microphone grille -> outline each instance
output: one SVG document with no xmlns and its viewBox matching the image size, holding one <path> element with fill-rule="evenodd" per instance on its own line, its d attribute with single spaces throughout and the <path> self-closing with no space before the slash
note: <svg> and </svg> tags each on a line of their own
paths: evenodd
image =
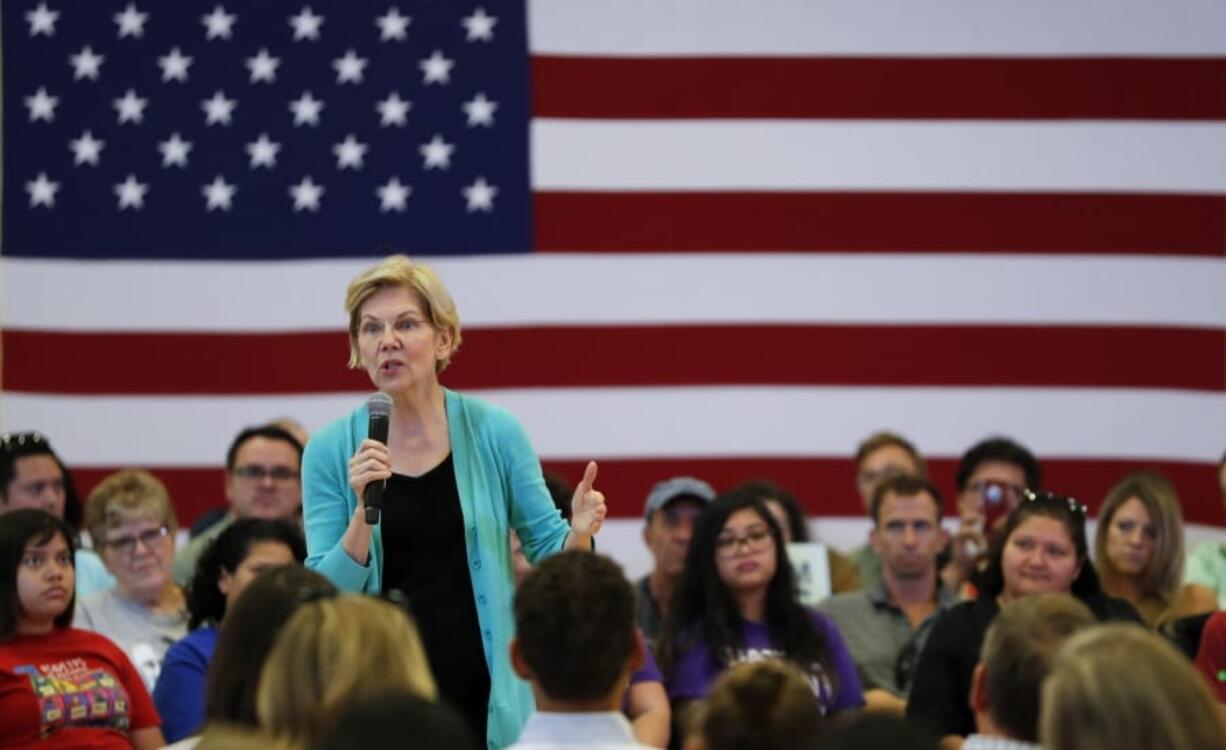
<svg viewBox="0 0 1226 750">
<path fill-rule="evenodd" d="M 368 410 L 371 415 L 390 416 L 393 406 L 393 401 L 391 397 L 382 392 L 377 392 L 368 397 L 366 403 Z"/>
</svg>

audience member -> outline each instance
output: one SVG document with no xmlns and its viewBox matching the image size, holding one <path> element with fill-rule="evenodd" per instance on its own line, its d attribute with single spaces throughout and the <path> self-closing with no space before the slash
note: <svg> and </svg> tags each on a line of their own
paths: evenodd
<svg viewBox="0 0 1226 750">
<path fill-rule="evenodd" d="M 150 750 L 164 745 L 156 711 L 139 674 L 122 650 L 102 635 L 72 628 L 74 602 L 74 531 L 65 521 L 40 509 L 15 509 L 0 517 L 0 747 L 37 750 L 79 747 Z"/>
<path fill-rule="evenodd" d="M 1100 511 L 1094 549 L 1095 564 L 1106 592 L 1131 602 L 1150 628 L 1160 629 L 1175 619 L 1216 609 L 1216 596 L 1212 590 L 1197 584 L 1182 585 L 1184 561 L 1184 530 L 1179 499 L 1174 486 L 1165 476 L 1153 471 L 1138 471 L 1125 476 L 1110 489 Z"/>
<path fill-rule="evenodd" d="M 807 521 L 799 503 L 791 493 L 768 481 L 756 480 L 741 485 L 733 491 L 753 494 L 760 499 L 775 518 L 783 534 L 785 544 L 806 543 L 811 540 Z M 830 590 L 835 593 L 857 590 L 860 586 L 858 573 L 854 564 L 847 557 L 827 545 L 826 554 L 830 580 Z"/>
<path fill-rule="evenodd" d="M 1024 446 L 1006 437 L 991 437 L 971 447 L 961 458 L 956 477 L 959 526 L 951 543 L 951 559 L 941 572 L 942 578 L 951 590 L 959 593 L 965 584 L 977 585 L 976 577 L 986 563 L 986 554 L 997 538 L 1006 518 L 1019 505 L 1024 489 L 1038 490 L 1041 480 L 1041 469 L 1033 454 Z"/>
<path fill-rule="evenodd" d="M 285 625 L 268 656 L 261 673 L 257 698 L 257 709 L 262 727 L 275 735 L 308 745 L 320 739 L 350 702 L 358 702 L 389 689 L 404 689 L 433 701 L 438 694 L 417 629 L 405 611 L 394 604 L 368 596 L 352 595 L 312 601 L 301 606 Z"/>
<path fill-rule="evenodd" d="M 1205 541 L 1198 545 L 1189 558 L 1185 572 L 1185 581 L 1189 583 L 1200 584 L 1214 591 L 1217 597 L 1218 609 L 1226 609 L 1226 541 Z M 1220 494 L 1224 505 L 1226 505 L 1226 453 L 1224 453 L 1218 465 L 1218 481 Z"/>
<path fill-rule="evenodd" d="M 944 736 L 964 736 L 974 731 L 974 718 L 967 703 L 972 677 L 986 631 L 1004 605 L 1027 596 L 1047 592 L 1070 593 L 1088 606 L 1098 620 L 1125 620 L 1140 623 L 1140 617 L 1129 603 L 1105 595 L 1089 558 L 1085 533 L 1085 507 L 1069 497 L 1025 490 L 1023 502 L 1009 515 L 994 544 L 977 599 L 955 605 L 944 613 L 933 626 L 916 667 L 907 707 L 907 717 L 924 723 Z"/>
<path fill-rule="evenodd" d="M 975 716 L 976 730 L 961 746 L 962 750 L 1040 750 L 1038 745 L 1041 687 L 1057 651 L 1066 640 L 1076 632 L 1094 624 L 1094 616 L 1085 605 L 1068 595 L 1048 593 L 1018 599 L 1004 606 L 986 634 L 979 664 L 975 668 L 970 696 L 970 706 Z"/>
<path fill-rule="evenodd" d="M 635 596 L 619 565 L 604 556 L 569 550 L 542 561 L 517 590 L 514 599 L 515 635 L 510 644 L 510 661 L 517 674 L 531 684 L 537 706 L 512 749 L 521 750 L 584 746 L 642 748 L 620 708 L 632 674 L 643 664 L 645 644 L 634 623 Z"/>
<path fill-rule="evenodd" d="M 46 437 L 36 432 L 0 434 L 0 514 L 23 508 L 41 509 L 65 520 L 76 535 L 82 521 L 83 507 L 70 473 L 59 457 L 55 453 Z M 115 581 L 94 551 L 80 545 L 80 537 L 74 537 L 76 594 L 78 598 L 113 586 Z"/>
<path fill-rule="evenodd" d="M 891 715 L 879 713 L 866 713 L 844 725 L 833 728 L 824 734 L 817 746 L 817 750 L 938 750 L 938 741 L 924 728 Z"/>
<path fill-rule="evenodd" d="M 250 582 L 260 573 L 270 568 L 302 562 L 305 557 L 305 545 L 298 527 L 286 521 L 245 518 L 233 522 L 217 537 L 200 558 L 194 578 L 188 592 L 189 634 L 169 647 L 153 693 L 155 704 L 162 719 L 163 734 L 170 743 L 194 733 L 204 723 L 207 670 L 215 649 L 219 627 L 227 611 Z"/>
<path fill-rule="evenodd" d="M 185 594 L 173 581 L 171 570 L 177 521 L 170 497 L 161 481 L 145 471 L 125 470 L 110 475 L 95 487 L 87 500 L 86 519 L 91 536 L 100 549 L 103 562 L 116 580 L 116 586 L 82 598 L 76 610 L 74 625 L 101 633 L 123 648 L 140 672 L 150 692 L 157 680 L 167 648 L 188 632 Z"/>
<path fill-rule="evenodd" d="M 240 518 L 259 518 L 271 520 L 285 520 L 300 525 L 301 493 L 300 471 L 304 446 L 285 427 L 270 424 L 243 429 L 233 440 L 226 454 L 225 495 L 230 507 L 221 519 L 193 537 L 176 555 L 174 561 L 174 581 L 186 587 L 194 574 L 197 562 L 206 547 L 230 524 Z"/>
<path fill-rule="evenodd" d="M 219 632 L 216 646 L 206 679 L 206 725 L 234 725 L 251 728 L 259 727 L 256 702 L 261 672 L 278 635 L 292 615 L 305 603 L 338 595 L 336 587 L 321 574 L 296 566 L 281 566 L 264 571 L 255 577 L 228 609 Z"/>
<path fill-rule="evenodd" d="M 375 750 L 380 748 L 411 747 L 415 750 L 479 750 L 479 744 L 460 714 L 445 702 L 432 701 L 405 689 L 392 689 L 349 703 L 341 712 L 333 725 L 309 750 Z"/>
<path fill-rule="evenodd" d="M 822 732 L 824 721 L 821 709 L 805 676 L 794 665 L 773 660 L 732 665 L 717 679 L 687 738 L 684 750 L 811 750 Z"/>
<path fill-rule="evenodd" d="M 885 430 L 871 435 L 860 443 L 855 453 L 856 485 L 865 513 L 871 514 L 872 498 L 877 486 L 886 479 L 899 474 L 904 474 L 924 479 L 928 478 L 926 465 L 921 455 L 912 443 L 900 435 Z M 868 590 L 876 588 L 880 582 L 882 573 L 882 561 L 871 541 L 851 551 L 850 558 L 857 568 L 859 587 Z"/>
<path fill-rule="evenodd" d="M 825 715 L 831 716 L 860 707 L 864 702 L 855 668 L 837 628 L 826 617 L 805 607 L 797 600 L 793 571 L 784 550 L 781 528 L 764 504 L 750 493 L 729 493 L 715 500 L 699 518 L 657 650 L 674 708 L 675 725 L 685 726 L 684 711 L 692 709 L 692 702 L 705 698 L 718 674 L 732 663 L 778 657 L 796 664 L 807 674 Z"/>
<path fill-rule="evenodd" d="M 837 595 L 822 602 L 817 609 L 831 619 L 843 635 L 859 673 L 868 709 L 903 712 L 916 661 L 936 617 L 956 602 L 956 596 L 940 583 L 937 573 L 937 556 L 948 542 L 948 534 L 941 528 L 942 504 L 939 492 L 929 481 L 906 473 L 889 476 L 876 484 L 870 510 L 874 526 L 869 538 L 876 558 L 883 563 L 879 583 L 865 590 Z"/>
<path fill-rule="evenodd" d="M 715 492 L 711 486 L 702 480 L 691 477 L 679 476 L 655 484 L 648 494 L 644 509 L 645 525 L 643 531 L 643 539 L 653 558 L 653 569 L 636 583 L 637 602 L 636 622 L 650 642 L 654 644 L 659 636 L 684 564 L 696 520 L 704 509 L 715 497 Z"/>
<path fill-rule="evenodd" d="M 1050 674 L 1042 687 L 1041 745 L 1048 750 L 1212 750 L 1226 747 L 1226 731 L 1210 692 L 1186 658 L 1160 637 L 1141 628 L 1122 625 L 1095 626 L 1072 637 L 1058 653 Z"/>
<path fill-rule="evenodd" d="M 1195 660 L 1196 666 L 1210 687 L 1219 703 L 1226 704 L 1226 612 L 1215 612 L 1209 618 L 1204 627 Z"/>
</svg>

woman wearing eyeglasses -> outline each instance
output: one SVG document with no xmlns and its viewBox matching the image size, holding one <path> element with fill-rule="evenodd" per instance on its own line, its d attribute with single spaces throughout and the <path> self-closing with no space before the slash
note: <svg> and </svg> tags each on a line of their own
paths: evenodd
<svg viewBox="0 0 1226 750">
<path fill-rule="evenodd" d="M 167 648 L 187 634 L 186 596 L 174 581 L 171 573 L 177 522 L 165 485 L 145 471 L 124 470 L 107 477 L 90 494 L 86 507 L 86 522 L 104 563 L 116 580 L 115 586 L 83 598 L 77 605 L 74 625 L 101 633 L 122 647 L 140 672 L 149 691 L 154 688 Z"/>
<path fill-rule="evenodd" d="M 164 746 L 158 716 L 141 677 L 123 651 L 105 637 L 71 627 L 74 605 L 74 531 L 63 520 L 42 510 L 20 509 L 0 516 L 0 628 L 0 747 L 19 750 L 52 750 L 87 747 L 102 750 L 150 750 Z"/>
<path fill-rule="evenodd" d="M 946 738 L 945 746 L 953 747 L 976 728 L 967 697 L 986 631 L 1004 604 L 1027 596 L 1050 592 L 1070 594 L 1084 602 L 1099 621 L 1119 620 L 1140 623 L 1140 616 L 1129 603 L 1104 594 L 1089 555 L 1085 530 L 1085 507 L 1072 498 L 1025 489 L 1021 504 L 1011 512 L 991 552 L 978 599 L 959 604 L 945 612 L 933 627 L 915 669 L 906 717 L 925 723 Z"/>
<path fill-rule="evenodd" d="M 836 627 L 824 616 L 802 605 L 796 598 L 793 572 L 787 557 L 780 528 L 765 504 L 751 492 L 733 492 L 719 497 L 705 509 L 697 521 L 674 598 L 658 642 L 659 659 L 681 728 L 698 700 L 704 699 L 718 675 L 731 664 L 775 657 L 795 664 L 805 673 L 826 717 L 861 707 L 864 700 L 855 666 Z"/>
</svg>

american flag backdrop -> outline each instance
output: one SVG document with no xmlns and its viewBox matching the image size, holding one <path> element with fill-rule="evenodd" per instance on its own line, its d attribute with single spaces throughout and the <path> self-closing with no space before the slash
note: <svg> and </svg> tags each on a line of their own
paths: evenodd
<svg viewBox="0 0 1226 750">
<path fill-rule="evenodd" d="M 371 387 L 363 374 L 345 370 L 344 285 L 376 256 L 399 250 L 429 260 L 458 300 L 466 339 L 443 383 L 507 406 L 521 418 L 547 465 L 576 480 L 586 459 L 597 458 L 613 516 L 637 517 L 651 482 L 690 472 L 722 486 L 765 475 L 792 489 L 816 516 L 858 515 L 850 454 L 867 433 L 887 427 L 913 438 L 950 494 L 956 457 L 976 439 L 1003 432 L 1029 445 L 1044 462 L 1048 485 L 1096 504 L 1124 470 L 1155 466 L 1176 480 L 1191 522 L 1221 524 L 1214 465 L 1226 445 L 1226 4 L 1218 0 L 1043 0 L 1010 4 L 963 0 L 616 0 L 451 1 L 3 0 L 3 429 L 43 429 L 87 486 L 117 466 L 149 466 L 169 484 L 184 520 L 219 502 L 226 444 L 241 426 L 289 415 L 315 429 L 354 406 Z"/>
</svg>

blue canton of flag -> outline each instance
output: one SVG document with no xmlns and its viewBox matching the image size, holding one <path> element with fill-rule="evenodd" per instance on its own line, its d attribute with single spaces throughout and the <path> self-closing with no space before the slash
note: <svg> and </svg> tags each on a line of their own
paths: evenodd
<svg viewBox="0 0 1226 750">
<path fill-rule="evenodd" d="M 383 4 L 342 2 L 272 3 L 30 0 L 3 3 L 4 81 L 4 253 L 13 256 L 77 258 L 256 258 L 365 256 L 393 249 L 417 253 L 526 252 L 532 246 L 532 207 L 529 180 L 529 62 L 523 4 L 500 1 L 489 9 L 466 3 L 408 2 Z"/>
</svg>

